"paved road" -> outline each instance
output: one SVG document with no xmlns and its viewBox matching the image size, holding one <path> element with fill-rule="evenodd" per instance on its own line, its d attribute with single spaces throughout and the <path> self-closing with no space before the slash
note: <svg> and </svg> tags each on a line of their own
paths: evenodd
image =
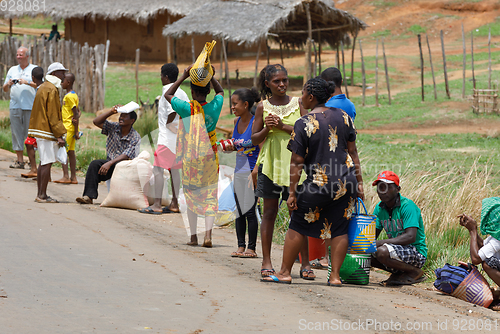
<svg viewBox="0 0 500 334">
<path fill-rule="evenodd" d="M 73 202 L 83 189 L 83 185 L 69 185 L 49 184 L 49 194 L 63 202 L 58 204 L 33 203 L 36 191 L 35 181 L 21 180 L 19 171 L 7 168 L 14 155 L 0 150 L 0 298 L 0 333 L 134 333 L 140 331 L 155 333 L 242 333 L 262 331 L 280 333 L 313 332 L 317 329 L 353 328 L 361 325 L 365 332 L 388 332 L 392 322 L 394 331 L 408 327 L 427 326 L 426 332 L 439 332 L 437 321 L 453 321 L 486 319 L 500 323 L 500 318 L 492 311 L 473 307 L 469 304 L 417 288 L 387 289 L 375 284 L 384 277 L 375 273 L 369 286 L 326 287 L 326 271 L 319 271 L 317 281 L 304 281 L 298 278 L 298 268 L 294 268 L 294 283 L 290 286 L 259 283 L 260 259 L 235 259 L 228 256 L 236 244 L 235 231 L 223 229 L 214 230 L 214 249 L 185 246 L 187 235 L 180 215 L 148 216 L 129 210 L 102 208 L 97 205 L 83 206 Z M 274 250 L 275 266 L 279 266 L 281 251 L 278 247 Z M 98 203 L 104 199 L 106 192 L 104 185 Z M 53 179 L 62 173 L 55 169 Z M 404 332 L 423 332 L 418 329 Z"/>
</svg>

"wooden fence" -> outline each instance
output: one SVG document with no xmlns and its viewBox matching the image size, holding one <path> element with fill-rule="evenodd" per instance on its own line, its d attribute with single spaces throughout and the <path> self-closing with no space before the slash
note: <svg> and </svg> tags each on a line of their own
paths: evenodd
<svg viewBox="0 0 500 334">
<path fill-rule="evenodd" d="M 31 58 L 30 62 L 43 68 L 45 75 L 49 65 L 54 62 L 60 62 L 74 74 L 76 78 L 73 88 L 79 97 L 80 109 L 85 111 L 94 113 L 104 108 L 105 89 L 104 78 L 104 73 L 107 62 L 107 57 L 106 46 L 102 44 L 90 48 L 87 43 L 82 46 L 77 43 L 70 40 L 50 41 L 46 41 L 44 37 L 35 38 L 24 36 L 23 40 L 18 39 L 7 35 L 4 40 L 0 45 L 0 75 L 3 81 L 9 68 L 18 64 L 16 57 L 17 49 L 21 46 L 27 47 L 30 51 Z M 0 99 L 7 100 L 10 98 L 8 93 L 2 91 L 0 95 Z"/>
</svg>

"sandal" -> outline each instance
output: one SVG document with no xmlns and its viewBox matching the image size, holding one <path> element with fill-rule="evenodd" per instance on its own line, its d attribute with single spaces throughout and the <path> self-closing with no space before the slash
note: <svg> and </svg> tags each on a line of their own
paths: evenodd
<svg viewBox="0 0 500 334">
<path fill-rule="evenodd" d="M 300 278 L 304 279 L 305 280 L 314 280 L 316 277 L 313 270 L 309 269 L 311 270 L 305 269 L 301 269 L 300 272 Z"/>
<path fill-rule="evenodd" d="M 320 260 L 316 259 L 310 262 L 310 264 L 311 268 L 316 269 L 324 270 L 328 270 L 328 265 L 324 266 L 325 265 L 321 264 Z"/>
<path fill-rule="evenodd" d="M 43 199 L 42 199 L 38 197 L 36 197 L 35 202 L 40 203 L 60 203 L 57 200 L 52 198 L 48 196 L 47 198 Z"/>
<path fill-rule="evenodd" d="M 207 239 L 205 238 L 203 243 L 202 246 L 202 247 L 211 248 L 213 247 L 212 242 L 212 240 L 211 239 Z"/>
<path fill-rule="evenodd" d="M 239 257 L 244 254 L 242 252 L 238 252 L 236 251 L 231 253 L 231 257 Z"/>
<path fill-rule="evenodd" d="M 261 282 L 272 283 L 278 283 L 287 284 L 291 284 L 291 279 L 290 281 L 286 280 L 281 280 L 277 277 L 274 275 L 270 275 L 266 277 L 265 277 L 260 280 Z"/>
<path fill-rule="evenodd" d="M 246 251 L 242 253 L 240 253 L 242 254 L 238 256 L 241 258 L 257 258 L 257 254 L 254 252 L 250 252 Z"/>
<path fill-rule="evenodd" d="M 265 278 L 266 277 L 273 275 L 277 274 L 276 273 L 274 269 L 261 269 L 261 277 Z"/>
<path fill-rule="evenodd" d="M 164 212 L 160 211 L 155 211 L 150 207 L 145 208 L 136 210 L 141 213 L 152 214 L 156 215 L 160 215 Z"/>
</svg>

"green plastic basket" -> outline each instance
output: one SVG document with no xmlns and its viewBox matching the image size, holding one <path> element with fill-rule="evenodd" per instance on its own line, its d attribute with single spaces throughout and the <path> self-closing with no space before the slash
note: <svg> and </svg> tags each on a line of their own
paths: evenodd
<svg viewBox="0 0 500 334">
<path fill-rule="evenodd" d="M 340 276 L 341 280 L 345 283 L 352 284 L 365 285 L 369 283 L 369 279 L 371 263 L 371 254 L 346 254 L 345 259 L 340 269 Z M 328 280 L 331 272 L 331 265 L 329 265 L 328 272 Z M 331 260 L 331 251 L 329 246 L 329 256 Z"/>
</svg>

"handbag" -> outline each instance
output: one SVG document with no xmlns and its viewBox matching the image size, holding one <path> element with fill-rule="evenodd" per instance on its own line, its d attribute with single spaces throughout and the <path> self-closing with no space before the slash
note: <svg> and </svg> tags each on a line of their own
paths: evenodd
<svg viewBox="0 0 500 334">
<path fill-rule="evenodd" d="M 457 288 L 469 274 L 471 268 L 470 264 L 469 267 L 461 266 L 454 266 L 447 263 L 442 268 L 438 268 L 434 270 L 436 277 L 434 284 L 435 288 L 445 293 L 450 294 L 454 292 Z"/>
<path fill-rule="evenodd" d="M 356 202 L 355 209 L 351 217 L 348 228 L 348 254 L 368 254 L 376 252 L 376 216 L 372 214 L 368 214 L 367 210 L 361 198 L 358 197 Z M 361 206 L 363 207 L 364 213 L 361 212 Z"/>
</svg>

